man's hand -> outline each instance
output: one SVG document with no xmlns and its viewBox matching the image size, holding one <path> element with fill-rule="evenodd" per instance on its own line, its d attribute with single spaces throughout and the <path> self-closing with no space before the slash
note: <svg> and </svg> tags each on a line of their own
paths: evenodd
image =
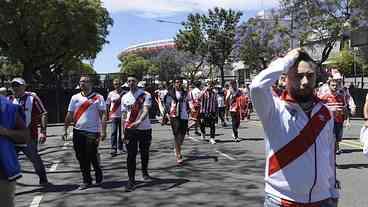
<svg viewBox="0 0 368 207">
<path fill-rule="evenodd" d="M 293 49 L 286 54 L 286 56 L 291 58 L 295 60 L 299 57 L 300 52 L 304 50 L 301 48 L 296 48 L 294 49 Z"/>
<path fill-rule="evenodd" d="M 40 144 L 44 144 L 46 142 L 46 138 L 47 138 L 46 134 L 41 132 L 39 135 L 39 142 Z"/>
<path fill-rule="evenodd" d="M 136 121 L 131 124 L 130 123 L 130 128 L 136 128 L 140 125 L 141 121 L 138 120 Z"/>
</svg>

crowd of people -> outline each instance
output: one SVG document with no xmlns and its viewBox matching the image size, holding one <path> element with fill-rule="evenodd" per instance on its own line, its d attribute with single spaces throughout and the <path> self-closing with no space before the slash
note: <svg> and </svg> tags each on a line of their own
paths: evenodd
<svg viewBox="0 0 368 207">
<path fill-rule="evenodd" d="M 349 125 L 349 116 L 355 113 L 356 107 L 349 91 L 342 87 L 342 75 L 335 70 L 323 85 L 318 88 L 317 83 L 321 78 L 321 72 L 319 67 L 303 49 L 294 49 L 285 56 L 274 61 L 256 76 L 250 85 L 239 87 L 236 81 L 232 80 L 223 87 L 212 80 L 206 82 L 194 81 L 184 85 L 181 77 L 174 78 L 168 85 L 162 85 L 152 94 L 138 86 L 138 78 L 134 75 L 128 75 L 125 85 L 118 79 L 113 80 L 114 90 L 109 93 L 106 99 L 100 94 L 94 91 L 92 82 L 88 76 L 82 76 L 79 81 L 80 92 L 74 95 L 70 100 L 65 120 L 63 138 L 67 139 L 69 126 L 73 126 L 72 140 L 75 153 L 82 175 L 82 183 L 78 189 L 83 190 L 90 187 L 93 183 L 91 172 L 91 165 L 95 173 L 95 185 L 101 185 L 104 176 L 99 157 L 99 143 L 107 138 L 107 123 L 111 121 L 111 156 L 126 152 L 128 180 L 126 191 L 133 191 L 136 186 L 136 155 L 140 152 L 142 176 L 144 180 L 151 180 L 148 170 L 150 148 L 152 140 L 152 126 L 149 117 L 149 112 L 155 100 L 158 107 L 162 125 L 171 125 L 176 163 L 179 166 L 183 165 L 182 147 L 184 139 L 192 133 L 211 144 L 216 144 L 216 125 L 226 127 L 231 123 L 233 142 L 240 142 L 239 126 L 242 120 L 249 119 L 253 106 L 265 131 L 266 158 L 265 177 L 265 207 L 283 206 L 292 207 L 313 207 L 311 206 L 337 207 L 339 182 L 336 178 L 336 154 L 340 153 L 338 142 L 342 139 L 344 122 Z M 40 99 L 35 93 L 26 91 L 26 83 L 21 77 L 11 80 L 13 95 L 6 97 L 2 90 L 0 97 L 1 114 L 0 119 L 0 199 L 7 206 L 13 206 L 15 187 L 14 181 L 20 177 L 20 166 L 16 155 L 22 151 L 32 163 L 38 176 L 40 185 L 50 185 L 43 162 L 38 152 L 38 143 L 45 143 L 47 135 L 47 112 Z M 206 128 L 209 128 L 209 137 L 207 137 Z"/>
</svg>

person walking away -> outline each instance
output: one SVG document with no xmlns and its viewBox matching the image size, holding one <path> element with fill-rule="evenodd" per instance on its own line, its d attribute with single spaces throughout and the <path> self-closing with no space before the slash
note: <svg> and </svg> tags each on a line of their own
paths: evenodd
<svg viewBox="0 0 368 207">
<path fill-rule="evenodd" d="M 121 153 L 123 150 L 122 136 L 121 123 L 121 100 L 122 96 L 127 92 L 122 90 L 121 84 L 119 79 L 114 79 L 113 82 L 114 91 L 109 92 L 107 99 L 106 98 L 107 112 L 108 116 L 111 121 L 112 126 L 111 133 L 111 151 L 110 153 L 112 157 L 118 156 L 117 155 L 118 149 Z"/>
<path fill-rule="evenodd" d="M 216 87 L 217 91 L 217 95 L 218 111 L 218 117 L 220 118 L 222 126 L 225 127 L 227 126 L 227 124 L 225 120 L 225 96 L 223 88 L 219 85 Z"/>
<path fill-rule="evenodd" d="M 72 96 L 68 107 L 68 111 L 66 115 L 64 127 L 64 137 L 68 135 L 67 129 L 71 122 L 74 122 L 73 133 L 73 140 L 74 150 L 82 173 L 83 183 L 80 185 L 79 190 L 83 190 L 92 186 L 91 169 L 91 163 L 95 171 L 95 180 L 97 185 L 101 184 L 103 180 L 103 173 L 100 164 L 98 149 L 99 141 L 104 141 L 106 137 L 106 105 L 103 96 L 93 91 L 91 79 L 87 76 L 80 76 L 79 84 L 81 92 Z"/>
<path fill-rule="evenodd" d="M 187 97 L 187 93 L 184 89 L 182 85 L 182 78 L 175 78 L 175 87 L 170 90 L 167 95 L 166 100 L 170 106 L 169 117 L 170 115 L 170 121 L 174 138 L 175 152 L 177 164 L 180 165 L 183 163 L 183 159 L 181 150 L 185 135 L 187 131 L 188 125 L 189 98 Z"/>
<path fill-rule="evenodd" d="M 200 86 L 201 88 L 201 82 L 199 81 L 195 81 L 193 84 L 194 87 L 188 92 L 189 96 L 190 102 L 189 100 L 190 114 L 190 118 L 191 122 L 188 127 L 188 134 L 190 128 L 194 127 L 196 136 L 197 135 L 201 135 L 200 131 L 199 133 L 198 131 L 198 127 L 200 120 L 199 115 L 200 117 L 200 104 L 199 99 L 198 99 L 201 93 Z"/>
<path fill-rule="evenodd" d="M 317 77 L 321 74 L 317 63 L 312 60 L 308 54 L 301 49 L 293 49 L 284 58 L 279 58 L 270 64 L 268 68 L 260 72 L 254 79 L 250 87 L 251 97 L 254 107 L 263 126 L 265 134 L 266 155 L 265 180 L 265 207 L 301 207 L 337 207 L 338 199 L 338 193 L 335 169 L 335 140 L 333 130 L 334 121 L 327 107 L 314 94 Z M 273 96 L 271 87 L 283 73 L 287 74 L 287 88 L 280 97 Z"/>
<path fill-rule="evenodd" d="M 130 90 L 122 97 L 122 104 L 121 108 L 122 112 L 122 127 L 124 130 L 124 138 L 123 140 L 126 145 L 128 154 L 127 158 L 127 162 L 128 174 L 129 180 L 125 190 L 128 192 L 134 191 L 136 184 L 135 180 L 136 162 L 136 157 L 138 150 L 138 145 L 141 157 L 142 173 L 144 181 L 150 179 L 148 172 L 149 155 L 149 151 L 152 139 L 152 130 L 150 120 L 148 116 L 148 112 L 151 105 L 152 99 L 150 94 L 142 89 L 137 87 L 138 79 L 133 75 L 129 75 L 128 80 L 128 85 Z"/>
<path fill-rule="evenodd" d="M 46 142 L 47 118 L 47 112 L 41 100 L 36 93 L 26 91 L 26 82 L 21 78 L 17 77 L 11 81 L 11 85 L 15 95 L 9 96 L 9 99 L 12 103 L 20 105 L 25 113 L 26 126 L 30 129 L 31 136 L 31 140 L 25 145 L 21 146 L 17 148 L 18 151 L 22 151 L 25 155 L 32 163 L 35 170 L 39 178 L 39 184 L 45 186 L 50 184 L 48 180 L 44 164 L 38 152 L 38 143 L 43 144 Z M 42 126 L 39 133 L 38 129 L 38 125 Z"/>
</svg>

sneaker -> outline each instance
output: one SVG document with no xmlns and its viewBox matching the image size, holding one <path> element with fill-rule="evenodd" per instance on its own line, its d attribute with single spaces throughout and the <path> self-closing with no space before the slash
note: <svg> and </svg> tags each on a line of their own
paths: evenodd
<svg viewBox="0 0 368 207">
<path fill-rule="evenodd" d="M 117 150 L 113 150 L 110 152 L 111 156 L 112 157 L 116 157 L 117 155 Z"/>
<path fill-rule="evenodd" d="M 144 181 L 148 181 L 152 180 L 151 176 L 148 175 L 150 174 L 143 174 L 142 178 L 143 178 Z"/>
<path fill-rule="evenodd" d="M 92 186 L 91 185 L 90 183 L 82 183 L 78 188 L 78 190 L 84 190 Z"/>
<path fill-rule="evenodd" d="M 209 144 L 216 144 L 216 140 L 215 142 L 214 138 L 210 138 L 209 142 L 211 143 Z"/>
<path fill-rule="evenodd" d="M 201 136 L 201 133 L 197 131 L 195 131 L 195 134 L 199 136 Z"/>
<path fill-rule="evenodd" d="M 134 182 L 132 181 L 128 181 L 128 182 L 125 188 L 125 192 L 131 192 L 135 190 L 135 186 L 136 187 Z"/>
</svg>

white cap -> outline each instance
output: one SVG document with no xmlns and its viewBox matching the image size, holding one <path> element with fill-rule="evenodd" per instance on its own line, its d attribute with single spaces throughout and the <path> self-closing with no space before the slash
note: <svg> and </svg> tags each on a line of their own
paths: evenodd
<svg viewBox="0 0 368 207">
<path fill-rule="evenodd" d="M 19 77 L 15 78 L 10 82 L 15 83 L 17 83 L 21 85 L 25 85 L 26 83 L 24 79 Z"/>
</svg>

